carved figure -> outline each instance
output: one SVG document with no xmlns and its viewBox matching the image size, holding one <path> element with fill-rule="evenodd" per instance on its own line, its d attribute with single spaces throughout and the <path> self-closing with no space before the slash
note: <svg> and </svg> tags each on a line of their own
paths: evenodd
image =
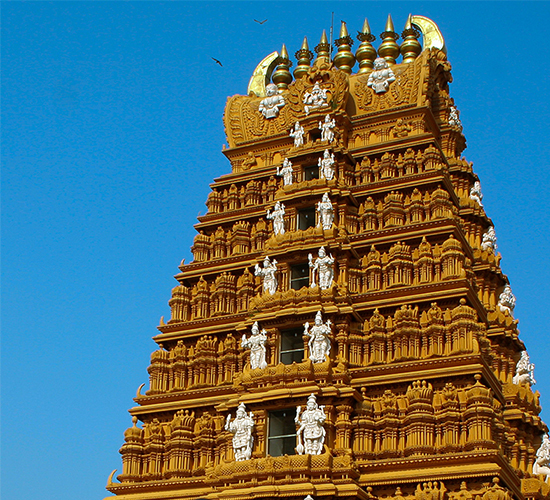
<svg viewBox="0 0 550 500">
<path fill-rule="evenodd" d="M 392 128 L 392 133 L 394 137 L 407 137 L 412 130 L 412 126 L 401 118 L 400 118 L 396 121 L 396 125 Z"/>
<path fill-rule="evenodd" d="M 252 369 L 264 369 L 267 367 L 266 356 L 266 351 L 265 344 L 267 340 L 267 333 L 265 329 L 259 330 L 258 322 L 255 322 L 251 329 L 252 334 L 248 339 L 244 333 L 241 342 L 242 349 L 250 348 L 250 364 Z"/>
<path fill-rule="evenodd" d="M 324 406 L 318 406 L 315 395 L 311 394 L 308 399 L 306 408 L 302 413 L 301 406 L 297 406 L 296 413 L 295 422 L 300 424 L 297 433 L 297 445 L 296 450 L 299 455 L 305 454 L 318 455 L 323 451 L 323 446 L 325 438 L 326 432 L 323 426 L 326 419 L 324 411 Z"/>
<path fill-rule="evenodd" d="M 534 371 L 535 365 L 531 363 L 527 351 L 522 351 L 520 359 L 516 366 L 516 373 L 512 380 L 514 384 L 526 386 L 530 387 L 536 383 L 534 376 Z"/>
<path fill-rule="evenodd" d="M 318 82 L 316 82 L 313 87 L 312 92 L 305 92 L 303 99 L 306 116 L 308 115 L 310 111 L 315 109 L 328 106 L 327 99 L 327 90 L 320 87 Z"/>
<path fill-rule="evenodd" d="M 315 279 L 315 273 L 318 272 L 318 281 L 319 286 L 322 290 L 330 288 L 332 284 L 334 275 L 333 265 L 334 263 L 334 259 L 332 255 L 328 256 L 327 255 L 324 247 L 321 247 L 318 252 L 318 258 L 313 261 L 312 254 L 308 254 L 309 266 L 312 270 L 312 278 L 311 289 L 317 286 Z"/>
<path fill-rule="evenodd" d="M 285 212 L 285 206 L 277 200 L 272 213 L 268 208 L 266 218 L 272 220 L 273 220 L 273 229 L 275 235 L 284 234 L 285 232 L 284 216 Z"/>
<path fill-rule="evenodd" d="M 541 445 L 536 453 L 536 457 L 535 462 L 533 465 L 533 474 L 542 474 L 547 476 L 547 479 L 550 475 L 550 439 L 547 434 L 545 434 Z"/>
<path fill-rule="evenodd" d="M 459 113 L 456 107 L 451 105 L 450 110 L 449 117 L 448 121 L 449 125 L 457 127 L 462 133 L 463 127 L 459 118 Z"/>
<path fill-rule="evenodd" d="M 478 203 L 480 207 L 483 207 L 482 201 L 483 197 L 481 190 L 481 185 L 479 181 L 475 181 L 473 186 L 470 191 L 469 198 Z"/>
<path fill-rule="evenodd" d="M 283 97 L 275 84 L 271 83 L 266 86 L 266 97 L 261 101 L 259 106 L 259 110 L 263 115 L 267 119 L 275 118 L 278 116 L 280 108 L 281 108 L 285 105 L 285 101 Z"/>
<path fill-rule="evenodd" d="M 250 459 L 252 454 L 253 440 L 252 431 L 254 427 L 253 413 L 251 411 L 247 417 L 246 412 L 246 407 L 242 402 L 237 409 L 235 420 L 231 421 L 231 414 L 228 414 L 225 425 L 225 430 L 231 432 L 233 435 L 232 443 L 236 462 Z"/>
<path fill-rule="evenodd" d="M 333 141 L 335 136 L 334 132 L 335 124 L 335 119 L 330 120 L 330 115 L 326 114 L 324 122 L 320 121 L 319 123 L 319 127 L 321 131 L 321 141 L 325 141 L 329 143 Z"/>
<path fill-rule="evenodd" d="M 482 250 L 495 252 L 497 248 L 497 239 L 494 227 L 490 226 L 486 232 L 483 235 L 481 246 Z"/>
<path fill-rule="evenodd" d="M 507 312 L 511 317 L 515 307 L 516 299 L 512 292 L 510 285 L 506 285 L 502 293 L 500 294 L 498 302 L 498 307 L 500 311 L 506 314 Z"/>
<path fill-rule="evenodd" d="M 304 128 L 300 125 L 299 121 L 297 121 L 293 130 L 292 129 L 289 135 L 294 139 L 294 147 L 299 147 L 303 145 L 304 143 L 304 137 L 305 133 Z"/>
<path fill-rule="evenodd" d="M 287 158 L 285 158 L 282 167 L 277 166 L 277 176 L 283 176 L 283 185 L 292 185 L 293 181 L 293 169 L 292 162 Z"/>
<path fill-rule="evenodd" d="M 315 323 L 311 328 L 308 322 L 305 323 L 304 328 L 304 335 L 310 337 L 308 344 L 309 348 L 309 359 L 314 363 L 323 363 L 329 355 L 331 347 L 330 337 L 331 333 L 331 321 L 327 320 L 325 324 L 323 324 L 321 310 L 316 314 Z"/>
<path fill-rule="evenodd" d="M 332 155 L 327 148 L 323 154 L 323 158 L 319 158 L 318 163 L 320 171 L 320 178 L 324 178 L 329 181 L 333 179 L 335 172 L 334 164 L 335 164 L 334 156 L 333 152 Z"/>
<path fill-rule="evenodd" d="M 242 161 L 242 166 L 243 170 L 249 170 L 252 166 L 257 165 L 257 161 L 253 153 L 252 152 L 248 152 L 248 154 L 246 158 Z"/>
<path fill-rule="evenodd" d="M 374 60 L 374 68 L 369 77 L 366 85 L 370 87 L 378 94 L 388 92 L 390 82 L 394 82 L 396 78 L 394 73 L 389 66 L 387 61 L 384 58 L 380 57 Z"/>
<path fill-rule="evenodd" d="M 329 198 L 328 193 L 325 193 L 322 198 L 322 201 L 318 202 L 317 206 L 317 210 L 318 218 L 317 227 L 322 226 L 323 230 L 327 230 L 331 229 L 334 219 L 334 211 L 332 203 Z"/>
<path fill-rule="evenodd" d="M 264 260 L 264 265 L 263 269 L 256 263 L 255 270 L 255 276 L 259 276 L 263 278 L 263 289 L 264 293 L 268 291 L 271 295 L 275 294 L 277 287 L 277 281 L 275 275 L 277 268 L 277 262 L 274 258 L 272 263 L 267 255 Z"/>
</svg>

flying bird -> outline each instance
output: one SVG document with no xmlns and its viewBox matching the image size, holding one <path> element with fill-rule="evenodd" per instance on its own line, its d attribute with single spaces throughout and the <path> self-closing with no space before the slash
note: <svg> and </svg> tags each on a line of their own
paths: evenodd
<svg viewBox="0 0 550 500">
<path fill-rule="evenodd" d="M 220 65 L 222 67 L 223 67 L 222 63 L 217 59 L 216 59 L 212 57 L 210 58 L 213 59 L 215 62 L 216 63 Z"/>
<path fill-rule="evenodd" d="M 264 21 L 259 21 L 255 19 L 254 20 L 254 21 L 261 25 L 265 23 L 266 21 L 267 23 L 267 19 L 263 20 Z"/>
</svg>

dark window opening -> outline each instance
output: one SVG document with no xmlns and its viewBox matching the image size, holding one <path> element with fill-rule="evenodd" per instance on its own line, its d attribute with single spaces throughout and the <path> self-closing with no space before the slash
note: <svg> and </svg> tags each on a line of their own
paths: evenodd
<svg viewBox="0 0 550 500">
<path fill-rule="evenodd" d="M 307 263 L 292 266 L 290 270 L 290 288 L 295 290 L 299 290 L 303 287 L 309 287 L 309 267 Z"/>
<path fill-rule="evenodd" d="M 315 207 L 311 207 L 309 208 L 305 208 L 298 211 L 298 216 L 297 225 L 299 230 L 305 230 L 311 227 L 315 227 L 316 218 L 316 214 Z"/>
<path fill-rule="evenodd" d="M 305 181 L 309 181 L 315 179 L 319 179 L 319 166 L 317 165 L 312 165 L 314 166 L 304 167 L 303 171 L 304 175 L 304 179 Z"/>
<path fill-rule="evenodd" d="M 294 454 L 296 443 L 296 426 L 294 420 L 295 414 L 295 410 L 291 409 L 286 409 L 269 412 L 268 419 L 268 454 L 273 457 Z"/>
<path fill-rule="evenodd" d="M 293 329 L 291 330 L 285 330 L 281 331 L 280 354 L 280 361 L 284 364 L 291 364 L 295 362 L 299 363 L 303 361 L 304 353 L 303 330 L 297 329 Z"/>
</svg>

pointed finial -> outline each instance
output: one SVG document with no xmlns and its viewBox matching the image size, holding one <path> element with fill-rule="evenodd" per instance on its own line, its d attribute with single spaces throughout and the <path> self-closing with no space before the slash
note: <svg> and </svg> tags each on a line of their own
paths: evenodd
<svg viewBox="0 0 550 500">
<path fill-rule="evenodd" d="M 343 20 L 341 23 L 340 36 L 340 38 L 343 38 L 349 36 L 348 30 L 347 29 L 346 24 Z"/>
<path fill-rule="evenodd" d="M 357 39 L 362 42 L 359 46 L 355 56 L 359 64 L 359 74 L 368 72 L 373 69 L 374 61 L 376 59 L 377 55 L 376 49 L 372 46 L 371 42 L 375 41 L 375 36 L 371 34 L 370 26 L 366 17 L 365 19 L 362 31 L 358 32 Z"/>
<path fill-rule="evenodd" d="M 388 14 L 385 31 L 388 32 L 395 32 L 393 22 L 391 16 L 391 14 Z"/>
<path fill-rule="evenodd" d="M 340 33 L 340 38 L 336 39 L 334 43 L 338 47 L 338 51 L 334 59 L 334 63 L 336 67 L 348 74 L 351 74 L 351 70 L 355 63 L 355 58 L 350 49 L 353 43 L 352 39 L 349 35 L 346 27 L 346 23 L 342 21 Z"/>
<path fill-rule="evenodd" d="M 399 55 L 399 47 L 395 40 L 399 39 L 399 35 L 395 33 L 392 19 L 390 14 L 388 17 L 386 25 L 386 29 L 380 36 L 383 41 L 381 45 L 379 46 L 378 51 L 379 56 L 384 58 L 390 64 L 396 64 L 396 59 Z"/>
<path fill-rule="evenodd" d="M 301 49 L 295 53 L 295 57 L 297 58 L 298 62 L 297 66 L 294 71 L 294 77 L 296 80 L 307 74 L 310 67 L 313 54 L 309 49 L 307 38 L 308 37 L 304 37 Z"/>
<path fill-rule="evenodd" d="M 400 48 L 400 51 L 403 57 L 403 62 L 408 63 L 413 62 L 420 53 L 422 49 L 418 39 L 420 35 L 419 31 L 414 28 L 412 24 L 412 18 L 411 14 L 409 14 L 404 30 L 402 33 L 403 41 Z"/>
<path fill-rule="evenodd" d="M 330 45 L 327 38 L 326 31 L 324 30 L 319 44 L 314 49 L 317 54 L 317 58 L 316 58 L 315 62 L 320 62 L 323 60 L 328 63 L 330 60 Z"/>
<path fill-rule="evenodd" d="M 277 86 L 279 90 L 283 90 L 288 88 L 288 86 L 292 81 L 292 76 L 289 70 L 292 64 L 288 56 L 288 52 L 284 43 L 277 61 L 278 65 L 272 76 L 272 80 Z"/>
</svg>

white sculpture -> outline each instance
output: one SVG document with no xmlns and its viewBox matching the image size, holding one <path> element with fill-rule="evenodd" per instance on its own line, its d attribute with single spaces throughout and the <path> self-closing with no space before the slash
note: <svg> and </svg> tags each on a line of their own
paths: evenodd
<svg viewBox="0 0 550 500">
<path fill-rule="evenodd" d="M 326 361 L 326 359 L 329 355 L 331 347 L 330 337 L 331 333 L 331 321 L 327 320 L 325 324 L 323 324 L 321 310 L 316 314 L 314 326 L 309 329 L 310 325 L 307 321 L 304 326 L 304 335 L 310 337 L 308 344 L 309 348 L 309 359 L 314 363 L 321 363 Z"/>
<path fill-rule="evenodd" d="M 327 93 L 326 89 L 321 88 L 316 81 L 311 92 L 305 92 L 303 97 L 304 107 L 305 112 L 307 116 L 311 110 L 319 108 L 328 106 L 327 99 Z"/>
<path fill-rule="evenodd" d="M 548 479 L 550 475 L 550 439 L 547 434 L 545 434 L 541 445 L 537 451 L 535 461 L 533 465 L 533 474 L 539 474 L 546 475 Z"/>
<path fill-rule="evenodd" d="M 530 387 L 536 383 L 534 376 L 534 371 L 535 365 L 531 363 L 527 351 L 522 351 L 520 359 L 516 365 L 516 373 L 513 378 L 513 383 L 517 385 L 522 385 Z"/>
<path fill-rule="evenodd" d="M 328 193 L 325 193 L 322 198 L 322 201 L 318 202 L 317 207 L 317 212 L 318 216 L 317 227 L 321 227 L 325 230 L 331 230 L 334 219 L 334 211 L 333 206 L 329 198 Z"/>
<path fill-rule="evenodd" d="M 323 451 L 323 446 L 325 438 L 326 432 L 323 426 L 326 419 L 323 406 L 318 407 L 315 396 L 311 394 L 308 399 L 307 405 L 305 410 L 301 413 L 301 406 L 297 406 L 296 413 L 295 422 L 300 424 L 297 433 L 297 445 L 296 450 L 299 455 L 305 454 L 318 455 Z"/>
<path fill-rule="evenodd" d="M 319 158 L 318 162 L 320 174 L 320 178 L 324 178 L 329 181 L 333 179 L 335 172 L 334 164 L 335 164 L 334 156 L 333 152 L 332 155 L 327 148 L 323 154 L 323 158 Z"/>
<path fill-rule="evenodd" d="M 297 121 L 293 130 L 292 129 L 289 135 L 294 139 L 294 147 L 299 147 L 303 145 L 304 143 L 304 137 L 305 133 L 304 128 L 300 125 L 299 121 Z"/>
<path fill-rule="evenodd" d="M 478 203 L 480 207 L 483 207 L 482 201 L 483 197 L 481 190 L 481 185 L 479 181 L 475 181 L 473 186 L 470 191 L 469 198 Z"/>
<path fill-rule="evenodd" d="M 502 293 L 500 294 L 498 302 L 498 307 L 500 311 L 506 314 L 507 312 L 511 317 L 515 307 L 516 299 L 512 292 L 510 285 L 506 285 Z"/>
<path fill-rule="evenodd" d="M 233 435 L 232 443 L 236 462 L 250 459 L 252 454 L 253 440 L 252 432 L 254 425 L 253 414 L 251 411 L 247 417 L 246 412 L 246 407 L 242 402 L 237 409 L 235 420 L 231 421 L 231 414 L 228 414 L 225 425 L 225 430 L 231 432 Z"/>
<path fill-rule="evenodd" d="M 274 258 L 272 263 L 267 255 L 264 260 L 264 265 L 263 269 L 256 263 L 255 270 L 255 276 L 263 277 L 263 289 L 264 293 L 268 291 L 271 295 L 275 294 L 277 287 L 277 280 L 275 276 L 277 269 L 277 262 Z"/>
<path fill-rule="evenodd" d="M 284 234 L 285 232 L 285 225 L 284 220 L 285 208 L 284 204 L 283 204 L 278 201 L 277 200 L 272 213 L 268 208 L 266 218 L 273 221 L 273 229 L 275 235 Z"/>
<path fill-rule="evenodd" d="M 459 113 L 456 107 L 451 105 L 450 110 L 449 117 L 448 121 L 449 125 L 458 127 L 462 133 L 463 127 L 459 118 Z"/>
<path fill-rule="evenodd" d="M 318 282 L 319 286 L 322 290 L 329 289 L 332 285 L 334 274 L 333 266 L 334 262 L 334 259 L 332 255 L 328 256 L 327 255 L 324 247 L 321 247 L 318 252 L 318 258 L 313 262 L 312 254 L 308 254 L 309 266 L 312 270 L 312 279 L 311 288 L 316 287 L 315 276 L 316 270 L 318 274 Z"/>
<path fill-rule="evenodd" d="M 241 346 L 245 349 L 250 347 L 250 364 L 252 369 L 264 369 L 267 367 L 266 356 L 266 351 L 265 344 L 267 340 L 267 333 L 265 329 L 259 330 L 258 322 L 255 322 L 251 329 L 252 334 L 248 339 L 244 333 L 241 342 Z"/>
<path fill-rule="evenodd" d="M 266 86 L 266 97 L 260 102 L 259 106 L 259 110 L 263 115 L 267 119 L 275 118 L 278 116 L 280 108 L 281 108 L 285 105 L 285 101 L 283 97 L 275 84 L 271 83 Z"/>
<path fill-rule="evenodd" d="M 283 176 L 283 183 L 286 187 L 286 185 L 292 185 L 293 181 L 293 166 L 291 161 L 287 158 L 285 158 L 282 167 L 277 167 L 276 176 Z"/>
<path fill-rule="evenodd" d="M 324 122 L 320 121 L 319 123 L 319 127 L 321 130 L 321 141 L 325 141 L 329 143 L 333 141 L 335 136 L 334 132 L 335 124 L 335 119 L 330 120 L 330 115 L 326 114 Z"/>
<path fill-rule="evenodd" d="M 384 93 L 388 91 L 390 83 L 396 80 L 394 72 L 390 68 L 387 61 L 383 58 L 380 57 L 374 60 L 374 68 L 369 77 L 367 82 L 367 86 L 371 87 L 377 94 Z"/>
<path fill-rule="evenodd" d="M 495 252 L 497 248 L 497 239 L 494 227 L 490 226 L 487 231 L 483 234 L 481 246 L 481 249 L 485 251 L 490 251 Z"/>
</svg>

